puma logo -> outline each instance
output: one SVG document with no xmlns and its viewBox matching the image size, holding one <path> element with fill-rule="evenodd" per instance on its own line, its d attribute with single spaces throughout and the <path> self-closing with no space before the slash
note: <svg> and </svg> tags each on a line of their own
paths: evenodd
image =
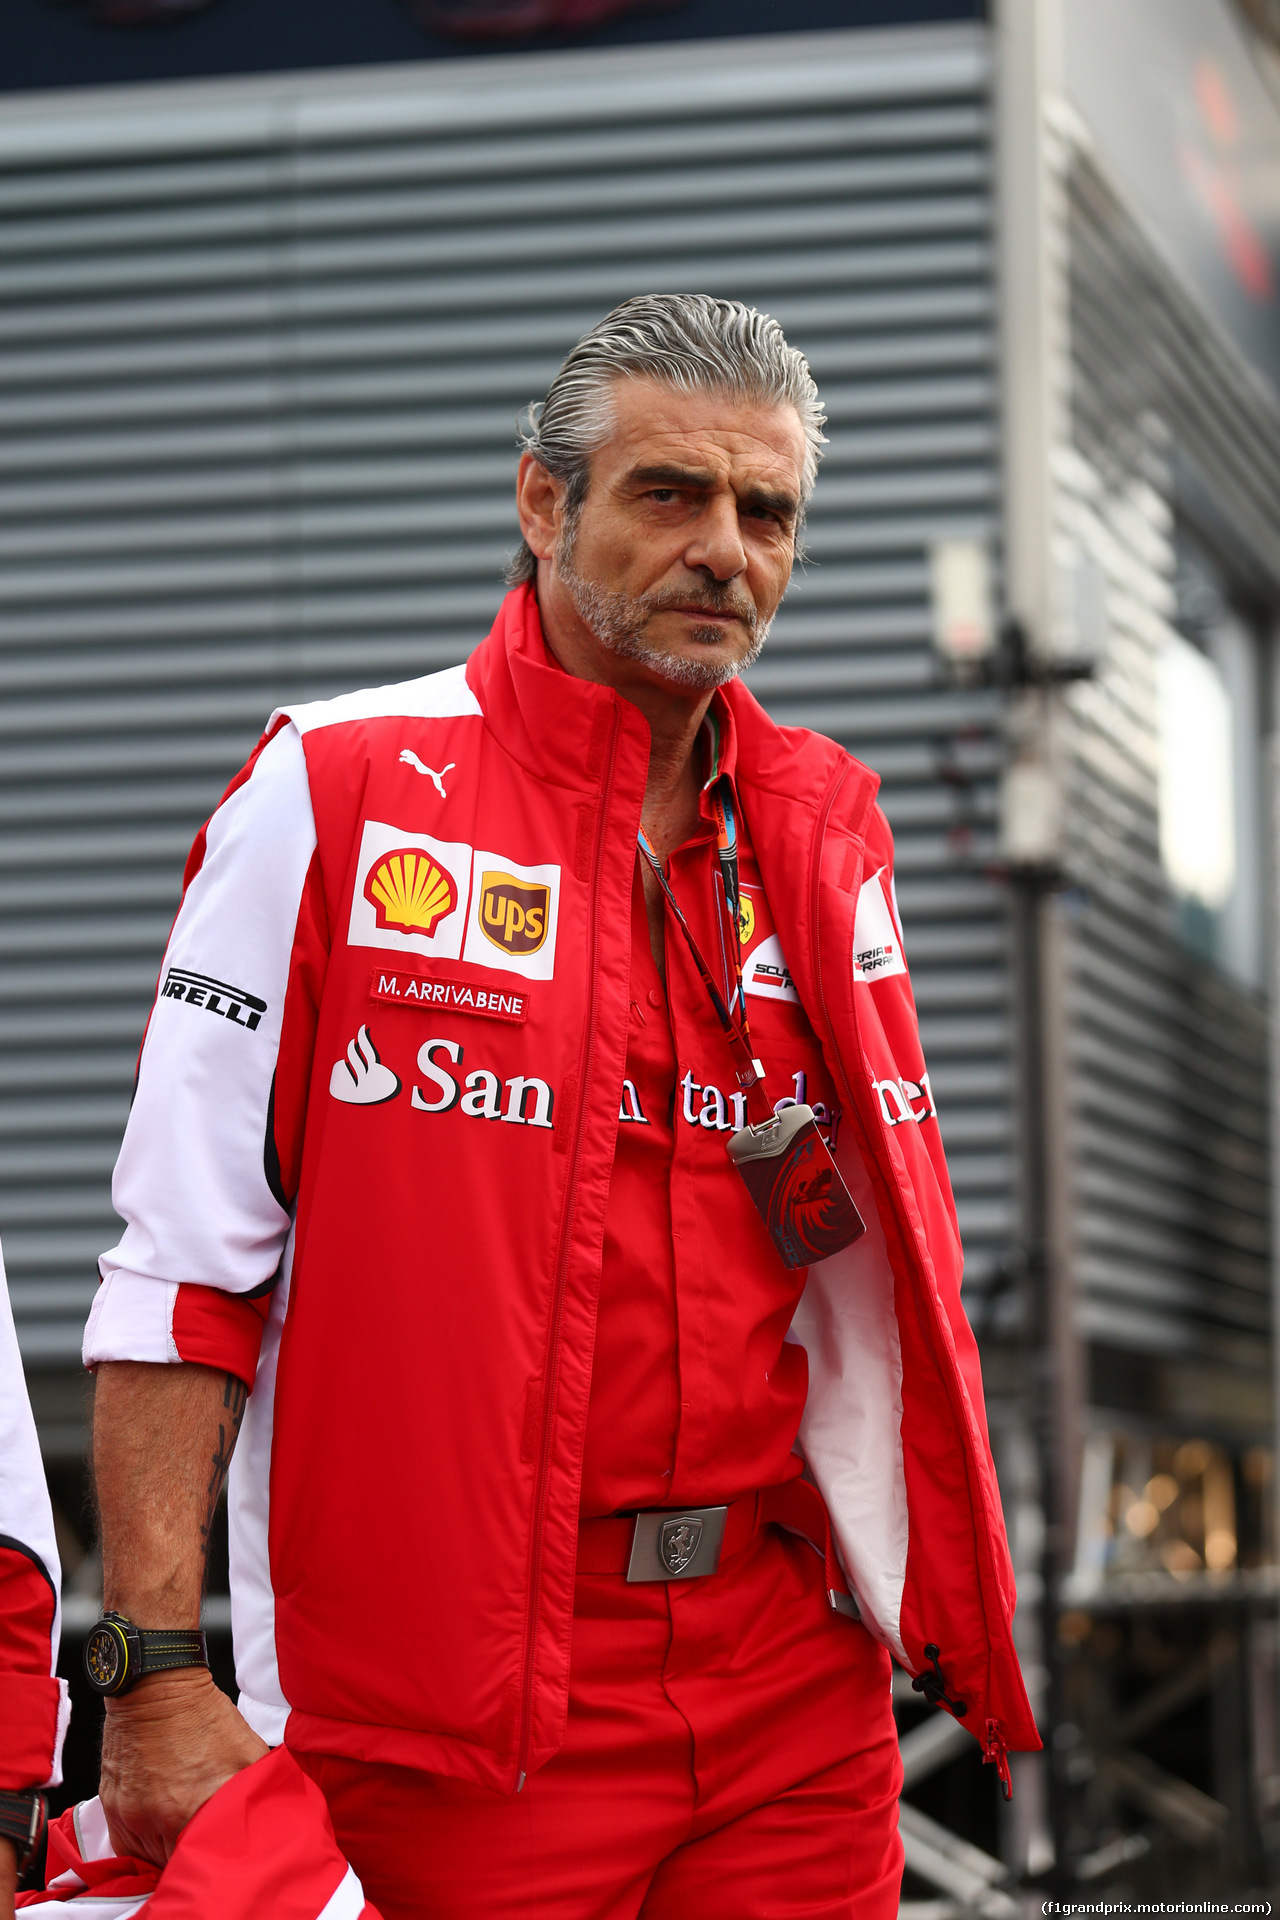
<svg viewBox="0 0 1280 1920">
<path fill-rule="evenodd" d="M 438 772 L 426 766 L 410 748 L 401 750 L 399 757 L 401 763 L 412 766 L 418 773 L 431 779 L 442 798 L 447 798 L 442 776 L 455 769 L 456 763 L 449 763 Z"/>
</svg>

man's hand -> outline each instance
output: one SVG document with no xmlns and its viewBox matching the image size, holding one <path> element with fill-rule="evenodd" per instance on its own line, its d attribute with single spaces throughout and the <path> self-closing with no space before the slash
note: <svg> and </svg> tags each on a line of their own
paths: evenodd
<svg viewBox="0 0 1280 1920">
<path fill-rule="evenodd" d="M 106 1702 L 100 1785 L 100 1795 L 115 1852 L 147 1859 L 162 1867 L 169 1859 L 182 1828 L 225 1781 L 269 1751 L 205 1670 L 190 1669 L 146 1678 L 130 1693 Z"/>
<path fill-rule="evenodd" d="M 14 1920 L 17 1873 L 17 1851 L 8 1839 L 0 1838 L 0 1920 Z"/>
</svg>

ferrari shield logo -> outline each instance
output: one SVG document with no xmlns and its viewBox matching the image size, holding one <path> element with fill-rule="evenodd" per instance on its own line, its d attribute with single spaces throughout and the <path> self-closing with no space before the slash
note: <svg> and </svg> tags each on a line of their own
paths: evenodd
<svg viewBox="0 0 1280 1920">
<path fill-rule="evenodd" d="M 677 1517 L 664 1520 L 660 1530 L 658 1544 L 659 1557 L 669 1574 L 678 1575 L 685 1571 L 697 1552 L 703 1530 L 703 1521 L 698 1517 Z"/>
</svg>

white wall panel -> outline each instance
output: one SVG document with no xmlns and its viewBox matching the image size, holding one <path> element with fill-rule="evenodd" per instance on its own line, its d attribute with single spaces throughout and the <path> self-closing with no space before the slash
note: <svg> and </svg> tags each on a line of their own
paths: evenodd
<svg viewBox="0 0 1280 1920">
<path fill-rule="evenodd" d="M 995 698 L 944 690 L 930 652 L 927 547 L 939 535 L 995 536 L 997 501 L 987 54 L 981 33 L 951 28 L 423 67 L 18 103 L 0 122 L 0 904 L 0 1219 L 28 1361 L 68 1363 L 112 1226 L 107 1188 L 137 1047 L 189 840 L 274 705 L 460 660 L 488 629 L 511 545 L 515 420 L 584 328 L 636 290 L 711 289 L 769 308 L 809 355 L 832 416 L 803 570 L 753 683 L 777 718 L 826 729 L 878 767 L 899 841 L 899 893 L 976 1289 L 986 1284 L 1013 1231 L 1007 966 L 1002 892 L 985 871 L 994 854 Z"/>
</svg>

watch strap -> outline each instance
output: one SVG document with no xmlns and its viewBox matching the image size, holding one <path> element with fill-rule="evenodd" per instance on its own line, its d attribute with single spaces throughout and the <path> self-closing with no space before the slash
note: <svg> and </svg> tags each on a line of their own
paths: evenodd
<svg viewBox="0 0 1280 1920">
<path fill-rule="evenodd" d="M 207 1640 L 203 1631 L 187 1630 L 137 1629 L 139 1652 L 138 1679 L 157 1672 L 199 1665 L 208 1666 Z"/>
<path fill-rule="evenodd" d="M 0 1836 L 12 1842 L 17 1852 L 17 1865 L 19 1874 L 28 1865 L 41 1837 L 46 1817 L 46 1805 L 43 1793 L 37 1790 L 16 1791 L 0 1789 Z"/>
<path fill-rule="evenodd" d="M 198 1666 L 209 1668 L 206 1638 L 202 1631 L 187 1629 L 140 1629 L 118 1612 L 105 1611 L 84 1643 L 84 1666 L 87 1679 L 96 1692 L 107 1698 L 126 1693 L 148 1675 Z"/>
</svg>

